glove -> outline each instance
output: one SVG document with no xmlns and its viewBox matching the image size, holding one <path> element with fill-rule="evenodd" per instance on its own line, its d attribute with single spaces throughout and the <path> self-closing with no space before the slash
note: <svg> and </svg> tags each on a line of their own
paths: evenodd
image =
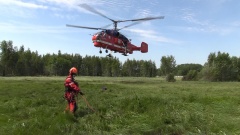
<svg viewBox="0 0 240 135">
<path fill-rule="evenodd" d="M 80 95 L 84 95 L 84 93 L 80 91 L 80 93 L 79 91 Z"/>
</svg>

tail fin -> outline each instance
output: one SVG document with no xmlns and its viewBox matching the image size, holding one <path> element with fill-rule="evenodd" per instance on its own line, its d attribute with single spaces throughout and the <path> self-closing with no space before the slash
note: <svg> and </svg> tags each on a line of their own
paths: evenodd
<svg viewBox="0 0 240 135">
<path fill-rule="evenodd" d="M 141 45 L 141 52 L 143 53 L 147 53 L 148 51 L 148 44 L 144 42 L 142 42 Z"/>
</svg>

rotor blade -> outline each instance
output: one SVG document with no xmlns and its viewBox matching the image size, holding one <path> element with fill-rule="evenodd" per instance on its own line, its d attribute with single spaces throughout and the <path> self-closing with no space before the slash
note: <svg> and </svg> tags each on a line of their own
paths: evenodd
<svg viewBox="0 0 240 135">
<path fill-rule="evenodd" d="M 107 25 L 102 27 L 100 27 L 104 29 L 107 28 L 113 24 L 109 24 Z"/>
<path fill-rule="evenodd" d="M 71 25 L 66 24 L 67 27 L 71 27 L 80 28 L 90 29 L 97 30 L 105 30 L 107 29 L 101 28 L 87 27 L 83 26 Z"/>
<path fill-rule="evenodd" d="M 123 29 L 126 28 L 133 26 L 142 22 L 135 22 L 133 23 L 123 27 L 120 29 L 118 29 L 118 31 Z"/>
<path fill-rule="evenodd" d="M 158 17 L 149 17 L 137 19 L 125 20 L 120 20 L 115 22 L 121 22 L 134 21 L 145 21 L 157 19 L 164 19 L 164 16 L 160 16 Z"/>
<path fill-rule="evenodd" d="M 99 15 L 112 21 L 115 22 L 114 20 L 104 15 L 93 8 L 86 4 L 80 4 L 79 6 L 89 11 Z"/>
<path fill-rule="evenodd" d="M 129 25 L 122 27 L 124 28 L 118 29 L 118 31 L 122 29 L 130 27 L 137 24 L 141 23 L 145 21 L 156 19 L 162 19 L 165 17 L 163 16 L 159 17 L 151 17 L 138 19 L 130 20 L 124 20 L 127 21 L 135 21 L 135 22 Z"/>
</svg>

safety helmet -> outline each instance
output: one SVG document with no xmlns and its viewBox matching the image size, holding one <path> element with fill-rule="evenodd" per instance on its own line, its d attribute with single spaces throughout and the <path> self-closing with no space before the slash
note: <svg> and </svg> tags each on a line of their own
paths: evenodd
<svg viewBox="0 0 240 135">
<path fill-rule="evenodd" d="M 77 68 L 73 67 L 69 70 L 69 74 L 77 74 L 78 71 Z"/>
</svg>

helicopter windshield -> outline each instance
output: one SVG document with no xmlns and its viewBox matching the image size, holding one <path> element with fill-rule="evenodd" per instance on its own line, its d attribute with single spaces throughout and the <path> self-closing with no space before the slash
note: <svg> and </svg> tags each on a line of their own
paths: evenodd
<svg viewBox="0 0 240 135">
<path fill-rule="evenodd" d="M 105 34 L 106 33 L 109 35 L 122 39 L 123 41 L 128 42 L 129 41 L 128 38 L 127 38 L 122 34 L 119 32 L 115 30 L 105 30 Z"/>
<path fill-rule="evenodd" d="M 110 35 L 115 37 L 119 37 L 119 33 L 120 34 L 117 30 L 105 30 L 106 33 Z"/>
<path fill-rule="evenodd" d="M 118 37 L 124 41 L 127 42 L 129 41 L 128 38 L 121 34 L 120 33 Z"/>
<path fill-rule="evenodd" d="M 102 31 L 98 32 L 93 35 L 97 36 L 102 34 Z"/>
</svg>

